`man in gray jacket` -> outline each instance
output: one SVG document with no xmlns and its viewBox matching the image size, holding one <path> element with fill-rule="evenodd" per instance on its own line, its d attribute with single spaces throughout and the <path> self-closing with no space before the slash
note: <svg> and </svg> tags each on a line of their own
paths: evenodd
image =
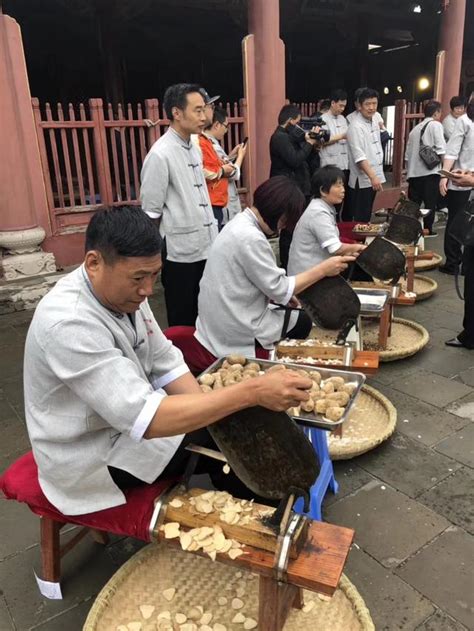
<svg viewBox="0 0 474 631">
<path fill-rule="evenodd" d="M 436 236 L 437 233 L 433 231 L 433 226 L 439 191 L 439 171 L 446 149 L 446 145 L 443 132 L 443 127 L 440 121 L 441 115 L 441 103 L 433 100 L 427 103 L 424 109 L 425 119 L 413 128 L 409 135 L 406 151 L 405 159 L 407 163 L 407 179 L 409 183 L 408 194 L 409 199 L 420 204 L 424 203 L 425 208 L 430 209 L 431 213 L 424 218 L 424 227 L 429 230 L 429 236 Z M 430 146 L 439 157 L 441 163 L 430 169 L 426 165 L 419 155 L 421 144 Z"/>
<path fill-rule="evenodd" d="M 206 104 L 199 85 L 183 83 L 171 86 L 166 90 L 164 97 L 164 108 L 170 120 L 170 126 L 166 133 L 153 145 L 144 161 L 141 174 L 141 195 L 142 207 L 150 217 L 159 220 L 161 233 L 165 238 L 162 278 L 169 326 L 184 325 L 194 326 L 197 315 L 197 303 L 200 281 L 210 246 L 217 235 L 217 228 L 203 172 L 200 152 L 191 140 L 191 134 L 201 134 L 206 124 Z"/>
<path fill-rule="evenodd" d="M 189 456 L 184 447 L 190 442 L 211 446 L 207 426 L 238 410 L 257 405 L 276 410 L 284 410 L 309 398 L 305 388 L 311 388 L 311 381 L 291 371 L 276 372 L 220 390 L 203 393 L 184 361 L 181 353 L 162 333 L 147 302 L 161 266 L 161 240 L 157 226 L 140 209 L 117 208 L 97 212 L 89 224 L 86 235 L 86 252 L 83 265 L 59 281 L 37 306 L 26 340 L 24 382 L 26 420 L 42 490 L 50 502 L 66 516 L 90 513 L 126 503 L 123 488 L 182 475 Z"/>
</svg>

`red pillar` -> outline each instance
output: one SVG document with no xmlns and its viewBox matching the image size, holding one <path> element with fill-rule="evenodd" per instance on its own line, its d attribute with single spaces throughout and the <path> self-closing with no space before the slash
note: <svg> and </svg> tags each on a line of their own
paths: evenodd
<svg viewBox="0 0 474 631">
<path fill-rule="evenodd" d="M 46 234 L 50 234 L 49 217 L 45 190 L 24 54 L 20 29 L 15 20 L 0 13 L 0 154 L 2 158 L 2 165 L 0 169 L 0 248 L 4 249 L 1 263 L 5 280 L 15 280 L 23 277 L 55 271 L 54 256 L 40 251 L 40 245 Z"/>
<path fill-rule="evenodd" d="M 451 97 L 459 94 L 461 73 L 464 31 L 466 8 L 466 0 L 450 0 L 442 15 L 439 42 L 439 51 L 445 51 L 444 71 L 442 81 L 441 97 L 443 108 L 443 114 L 449 113 L 449 101 Z"/>
<path fill-rule="evenodd" d="M 269 177 L 270 167 L 269 144 L 270 137 L 277 125 L 278 114 L 285 101 L 285 56 L 284 45 L 280 37 L 280 21 L 279 0 L 249 0 L 248 7 L 249 35 L 243 41 L 244 69 L 244 90 L 248 111 L 248 118 L 251 184 L 252 189 Z"/>
</svg>

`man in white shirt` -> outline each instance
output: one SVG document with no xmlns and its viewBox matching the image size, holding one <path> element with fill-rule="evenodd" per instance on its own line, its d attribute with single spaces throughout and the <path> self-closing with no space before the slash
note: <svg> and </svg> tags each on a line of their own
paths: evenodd
<svg viewBox="0 0 474 631">
<path fill-rule="evenodd" d="M 359 112 L 353 117 L 348 129 L 347 136 L 349 151 L 349 167 L 350 171 L 348 192 L 350 213 L 355 221 L 369 222 L 376 193 L 382 190 L 385 179 L 383 168 L 383 152 L 381 143 L 380 126 L 374 119 L 378 104 L 378 91 L 368 88 L 364 88 L 359 95 Z"/>
<path fill-rule="evenodd" d="M 50 502 L 65 515 L 76 515 L 98 511 L 126 503 L 122 489 L 129 486 L 182 475 L 189 453 L 184 448 L 188 442 L 210 441 L 210 436 L 203 428 L 238 410 L 257 405 L 282 411 L 309 397 L 301 388 L 311 388 L 311 381 L 291 371 L 272 373 L 224 390 L 203 393 L 184 361 L 181 353 L 162 333 L 147 302 L 161 267 L 161 240 L 158 228 L 140 209 L 114 208 L 95 213 L 86 231 L 86 252 L 83 265 L 59 281 L 37 306 L 26 340 L 24 380 L 26 422 L 38 470 L 40 486 Z"/>
<path fill-rule="evenodd" d="M 444 132 L 445 140 L 449 141 L 455 127 L 457 119 L 461 117 L 466 111 L 467 99 L 462 96 L 455 96 L 450 99 L 450 111 L 444 119 L 442 123 Z"/>
<path fill-rule="evenodd" d="M 344 172 L 344 185 L 347 186 L 349 177 L 348 151 L 346 138 L 348 125 L 343 113 L 347 104 L 347 93 L 343 90 L 334 90 L 331 95 L 329 110 L 321 116 L 330 134 L 330 140 L 324 144 L 319 153 L 320 157 L 320 166 L 332 165 L 336 166 Z M 342 218 L 345 219 L 344 211 L 342 211 Z M 336 211 L 340 212 L 340 207 L 336 207 Z"/>
<path fill-rule="evenodd" d="M 447 199 L 448 216 L 444 239 L 445 263 L 438 268 L 440 272 L 453 275 L 461 271 L 462 255 L 462 248 L 459 242 L 451 236 L 450 229 L 451 224 L 455 217 L 467 204 L 471 194 L 472 188 L 458 185 L 457 180 L 448 180 L 441 176 L 439 184 L 440 194 Z M 466 113 L 457 119 L 454 130 L 447 144 L 442 168 L 447 171 L 474 171 L 474 102 L 470 102 L 466 109 Z"/>
<path fill-rule="evenodd" d="M 424 203 L 424 208 L 432 210 L 424 219 L 424 227 L 429 230 L 429 236 L 437 236 L 433 229 L 436 208 L 439 192 L 439 171 L 446 149 L 442 125 L 440 121 L 441 115 L 441 103 L 433 100 L 427 103 L 424 108 L 425 119 L 415 126 L 408 136 L 405 159 L 407 163 L 408 196 L 413 202 Z M 430 169 L 419 155 L 421 144 L 431 147 L 440 158 L 439 164 Z"/>
<path fill-rule="evenodd" d="M 201 133 L 206 123 L 206 111 L 208 107 L 202 95 L 200 86 L 193 84 L 178 84 L 167 88 L 164 98 L 164 108 L 170 120 L 170 126 L 166 133 L 153 145 L 144 161 L 141 174 L 141 195 L 142 207 L 150 217 L 159 220 L 161 233 L 165 238 L 164 244 L 162 281 L 165 292 L 165 300 L 169 325 L 193 325 L 197 316 L 197 303 L 200 281 L 210 246 L 217 235 L 217 228 L 202 167 L 202 160 L 199 150 L 191 140 L 191 135 Z"/>
</svg>

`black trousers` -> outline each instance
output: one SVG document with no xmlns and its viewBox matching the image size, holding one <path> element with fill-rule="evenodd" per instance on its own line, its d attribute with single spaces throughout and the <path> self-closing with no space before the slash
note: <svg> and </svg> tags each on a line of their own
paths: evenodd
<svg viewBox="0 0 474 631">
<path fill-rule="evenodd" d="M 433 225 L 435 217 L 435 210 L 437 206 L 439 193 L 439 175 L 434 174 L 424 176 L 411 178 L 409 179 L 408 198 L 413 201 L 420 204 L 424 203 L 425 208 L 432 210 L 424 219 L 424 227 L 432 232 Z"/>
<path fill-rule="evenodd" d="M 457 337 L 466 348 L 474 349 L 474 246 L 464 247 L 464 254 L 463 263 L 465 275 L 464 280 L 464 294 L 465 304 L 463 324 L 463 331 Z"/>
<path fill-rule="evenodd" d="M 198 312 L 198 303 L 199 285 L 204 269 L 206 261 L 204 260 L 192 263 L 179 263 L 167 260 L 166 255 L 166 244 L 164 244 L 162 253 L 163 265 L 161 276 L 161 281 L 164 288 L 164 292 L 168 322 L 168 326 L 175 326 L 179 325 L 194 326 L 195 324 Z"/>
<path fill-rule="evenodd" d="M 450 227 L 457 213 L 467 205 L 470 195 L 471 190 L 461 191 L 448 189 L 447 200 L 448 216 L 444 240 L 444 249 L 446 258 L 445 267 L 454 271 L 458 269 L 462 262 L 462 247 L 458 241 L 451 236 L 450 231 Z"/>
<path fill-rule="evenodd" d="M 209 457 L 200 456 L 194 474 L 208 474 L 215 488 L 222 491 L 227 491 L 239 499 L 255 499 L 264 504 L 277 504 L 271 500 L 261 498 L 252 492 L 231 470 L 229 474 L 223 473 L 223 462 Z M 186 445 L 193 444 L 220 451 L 206 428 L 203 428 L 186 434 L 178 449 L 164 470 L 155 481 L 182 477 L 185 472 L 192 453 L 186 450 Z M 111 477 L 121 490 L 147 484 L 126 471 L 113 467 L 108 467 Z"/>
<path fill-rule="evenodd" d="M 279 241 L 280 265 L 286 271 L 288 266 L 289 252 L 292 240 L 293 233 L 285 229 L 280 230 Z"/>
<path fill-rule="evenodd" d="M 312 322 L 310 318 L 305 311 L 301 310 L 298 314 L 298 318 L 296 323 L 294 327 L 287 332 L 285 337 L 292 339 L 306 339 L 311 331 L 312 326 Z"/>
<path fill-rule="evenodd" d="M 342 203 L 335 206 L 337 219 L 341 221 L 352 221 L 351 211 L 350 208 L 348 196 L 348 192 L 349 170 L 343 170 L 344 176 L 344 184 L 346 193 L 344 201 Z"/>
<path fill-rule="evenodd" d="M 370 222 L 372 211 L 373 203 L 377 192 L 370 186 L 366 188 L 360 188 L 357 181 L 355 188 L 348 187 L 348 196 L 349 210 L 346 212 L 351 216 L 353 221 L 358 221 L 366 223 Z M 349 221 L 352 219 L 344 219 Z"/>
<path fill-rule="evenodd" d="M 215 206 L 213 205 L 212 207 L 214 216 L 217 221 L 218 229 L 219 233 L 222 229 L 224 216 L 223 215 L 223 207 L 219 206 Z"/>
</svg>

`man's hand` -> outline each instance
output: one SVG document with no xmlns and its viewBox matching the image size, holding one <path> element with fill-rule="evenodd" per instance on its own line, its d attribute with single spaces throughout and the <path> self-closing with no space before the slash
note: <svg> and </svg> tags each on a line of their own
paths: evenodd
<svg viewBox="0 0 474 631">
<path fill-rule="evenodd" d="M 254 380 L 257 388 L 257 404 L 275 411 L 284 411 L 291 407 L 297 406 L 303 401 L 307 401 L 309 398 L 308 390 L 312 387 L 312 379 L 304 377 L 293 371 L 284 369 L 270 372 Z"/>
<path fill-rule="evenodd" d="M 239 149 L 242 145 L 244 143 L 240 143 L 234 147 L 228 155 L 229 158 L 233 158 L 233 157 L 237 156 Z"/>
<path fill-rule="evenodd" d="M 235 171 L 235 167 L 231 163 L 227 163 L 223 165 L 222 164 L 223 177 L 231 177 Z"/>
<path fill-rule="evenodd" d="M 372 188 L 375 191 L 381 191 L 383 190 L 383 186 L 379 179 L 375 176 L 373 176 L 370 180 Z"/>
<path fill-rule="evenodd" d="M 474 187 L 474 172 L 457 170 L 459 171 L 453 172 L 453 183 L 457 186 L 465 187 L 469 188 L 470 187 Z"/>
<path fill-rule="evenodd" d="M 448 182 L 447 178 L 441 178 L 439 184 L 439 189 L 440 193 L 444 198 L 447 194 L 448 186 Z"/>
<path fill-rule="evenodd" d="M 301 308 L 301 304 L 297 297 L 293 295 L 290 300 L 287 304 L 288 307 L 294 308 L 296 309 Z"/>
<path fill-rule="evenodd" d="M 243 160 L 247 152 L 247 144 L 243 145 L 243 144 L 239 145 L 238 144 L 237 159 Z"/>
<path fill-rule="evenodd" d="M 339 274 L 347 269 L 348 265 L 356 260 L 356 255 L 348 255 L 344 256 L 332 256 L 327 259 L 323 262 L 319 264 L 321 270 L 324 274 L 324 276 L 335 276 Z"/>
<path fill-rule="evenodd" d="M 312 145 L 315 145 L 316 143 L 316 139 L 310 137 L 309 132 L 306 132 L 305 134 L 305 138 L 306 142 Z"/>
</svg>

